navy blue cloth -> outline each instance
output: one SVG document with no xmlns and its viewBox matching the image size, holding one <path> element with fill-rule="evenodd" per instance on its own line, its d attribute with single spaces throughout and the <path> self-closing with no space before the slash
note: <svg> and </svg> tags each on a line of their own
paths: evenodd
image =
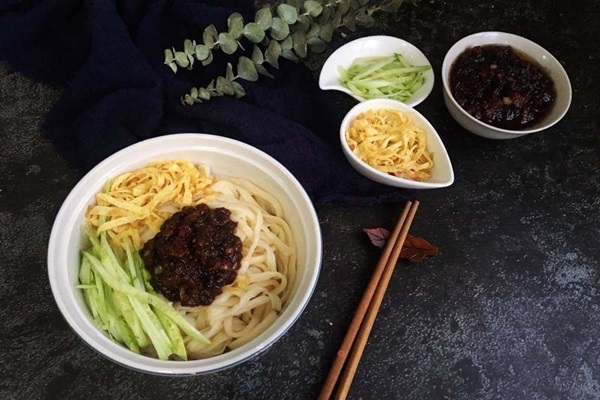
<svg viewBox="0 0 600 400">
<path fill-rule="evenodd" d="M 79 167 L 88 169 L 119 149 L 144 139 L 170 133 L 187 132 L 211 133 L 229 137 L 251 144 L 271 155 L 287 167 L 299 180 L 314 201 L 363 204 L 375 201 L 398 200 L 407 196 L 406 192 L 374 183 L 357 174 L 343 157 L 337 136 L 343 112 L 327 93 L 320 91 L 310 72 L 302 65 L 283 61 L 275 79 L 262 78 L 256 83 L 241 81 L 248 95 L 241 99 L 224 96 L 191 107 L 181 105 L 178 99 L 194 85 L 205 85 L 214 77 L 224 74 L 226 62 L 237 59 L 240 53 L 231 58 L 216 50 L 214 62 L 205 68 L 197 67 L 192 72 L 180 69 L 176 75 L 164 63 L 164 49 L 174 46 L 181 50 L 185 38 L 201 39 L 203 29 L 213 22 L 219 31 L 226 31 L 226 19 L 235 10 L 251 21 L 255 12 L 253 1 L 191 0 L 124 1 L 106 0 L 55 0 L 50 1 L 8 1 L 0 4 L 0 57 L 14 69 L 41 81 L 64 87 L 64 93 L 47 117 L 42 129 L 62 155 Z"/>
</svg>

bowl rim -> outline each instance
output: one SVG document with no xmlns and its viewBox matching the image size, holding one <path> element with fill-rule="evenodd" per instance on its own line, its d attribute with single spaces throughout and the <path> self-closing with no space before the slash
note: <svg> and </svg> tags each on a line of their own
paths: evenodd
<svg viewBox="0 0 600 400">
<path fill-rule="evenodd" d="M 352 40 L 339 47 L 328 56 L 319 74 L 319 87 L 323 90 L 336 90 L 341 91 L 361 102 L 378 99 L 387 99 L 385 98 L 380 98 L 366 99 L 361 96 L 355 95 L 349 90 L 341 90 L 337 88 L 323 88 L 323 71 L 337 67 L 336 65 L 332 65 L 335 56 L 347 48 L 369 40 L 386 41 L 390 41 L 395 42 L 400 45 L 405 45 L 425 60 L 426 64 L 431 68 L 426 72 L 431 83 L 430 84 L 429 89 L 422 93 L 420 97 L 415 98 L 411 97 L 405 104 L 411 107 L 415 107 L 420 104 L 428 98 L 432 92 L 435 85 L 435 74 L 433 68 L 433 66 L 427 56 L 418 47 L 404 39 L 398 37 L 386 35 L 370 35 Z M 362 56 L 358 55 L 352 59 L 352 61 Z"/>
<path fill-rule="evenodd" d="M 437 131 L 425 116 L 411 106 L 396 100 L 390 99 L 376 98 L 378 99 L 370 99 L 357 104 L 351 108 L 345 116 L 340 126 L 339 138 L 345 154 L 351 157 L 367 170 L 383 179 L 407 185 L 403 187 L 414 189 L 433 189 L 451 186 L 454 182 L 455 178 L 452 163 L 446 148 Z M 356 117 L 356 110 L 360 108 L 387 108 L 385 107 L 395 108 L 404 111 L 412 113 L 430 130 L 429 134 L 434 134 L 440 142 L 444 153 L 444 157 L 448 162 L 450 178 L 444 182 L 422 182 L 393 176 L 385 173 L 371 166 L 357 156 L 350 148 L 346 140 L 345 135 L 346 131 L 345 127 L 349 126 L 351 119 Z"/>
<path fill-rule="evenodd" d="M 109 156 L 81 178 L 65 199 L 54 221 L 48 244 L 47 263 L 49 281 L 54 299 L 63 317 L 74 332 L 89 346 L 103 356 L 118 364 L 137 371 L 159 375 L 197 375 L 215 372 L 232 367 L 258 355 L 266 350 L 284 335 L 294 324 L 306 308 L 315 290 L 321 268 L 322 254 L 322 235 L 316 211 L 307 193 L 291 172 L 271 156 L 252 146 L 240 141 L 216 135 L 199 133 L 180 133 L 160 136 L 135 143 Z M 73 221 L 81 221 L 77 216 L 68 213 L 77 209 L 91 186 L 108 174 L 114 174 L 116 169 L 121 169 L 120 161 L 145 148 L 159 147 L 168 151 L 169 144 L 175 147 L 171 150 L 182 150 L 181 142 L 196 141 L 195 145 L 208 148 L 225 144 L 228 150 L 232 148 L 236 151 L 259 157 L 268 167 L 277 169 L 284 177 L 296 192 L 292 202 L 294 207 L 301 206 L 306 208 L 307 219 L 303 221 L 303 227 L 310 226 L 310 236 L 314 236 L 314 247 L 306 261 L 310 269 L 306 274 L 306 283 L 298 280 L 298 285 L 306 285 L 304 293 L 300 292 L 291 298 L 287 308 L 283 309 L 278 319 L 289 309 L 289 305 L 297 299 L 296 308 L 290 311 L 286 321 L 276 328 L 277 320 L 260 335 L 240 348 L 207 359 L 183 361 L 162 360 L 137 354 L 111 340 L 93 324 L 88 315 L 84 315 L 83 322 L 77 320 L 86 312 L 72 302 L 71 296 L 62 292 L 64 285 L 60 281 L 66 269 L 63 259 L 68 253 L 68 244 L 62 244 L 76 227 Z M 270 329 L 274 330 L 266 337 L 262 337 Z"/>
<path fill-rule="evenodd" d="M 463 115 L 473 122 L 481 126 L 495 131 L 499 133 L 504 133 L 518 137 L 550 128 L 557 123 L 565 116 L 569 109 L 572 101 L 572 88 L 569 77 L 561 63 L 547 50 L 543 47 L 527 38 L 515 34 L 499 31 L 483 31 L 465 36 L 459 40 L 447 51 L 443 61 L 441 71 L 443 88 L 445 93 L 452 103 L 459 111 Z M 449 73 L 452 65 L 457 57 L 450 59 L 450 53 L 457 48 L 461 46 L 470 39 L 487 36 L 488 35 L 494 35 L 503 36 L 510 40 L 517 40 L 522 41 L 536 48 L 545 54 L 551 62 L 557 66 L 556 70 L 564 76 L 568 89 L 566 92 L 568 99 L 566 105 L 559 115 L 552 120 L 534 128 L 519 130 L 512 130 L 496 127 L 481 121 L 477 119 L 464 110 L 457 102 L 451 92 L 449 85 Z"/>
</svg>

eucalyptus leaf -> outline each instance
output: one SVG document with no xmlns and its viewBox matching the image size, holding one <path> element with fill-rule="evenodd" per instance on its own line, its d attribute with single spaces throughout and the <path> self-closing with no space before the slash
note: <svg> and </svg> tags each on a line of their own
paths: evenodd
<svg viewBox="0 0 600 400">
<path fill-rule="evenodd" d="M 207 59 L 209 56 L 210 52 L 209 48 L 205 45 L 197 45 L 195 49 L 196 57 L 199 61 L 203 61 Z"/>
<path fill-rule="evenodd" d="M 233 81 L 235 78 L 235 76 L 233 72 L 233 68 L 231 63 L 228 63 L 226 69 L 226 73 L 225 78 L 230 81 Z"/>
<path fill-rule="evenodd" d="M 229 33 L 220 33 L 218 37 L 218 41 L 221 49 L 225 54 L 232 54 L 237 50 L 238 44 L 234 37 Z"/>
<path fill-rule="evenodd" d="M 313 23 L 307 33 L 307 38 L 318 37 L 320 34 L 321 27 L 317 23 Z"/>
<path fill-rule="evenodd" d="M 214 91 L 215 89 L 215 80 L 213 80 L 215 79 L 211 80 L 209 84 L 207 85 L 206 89 L 209 91 Z"/>
<path fill-rule="evenodd" d="M 193 55 L 195 51 L 194 46 L 191 40 L 187 39 L 185 39 L 184 42 L 184 53 L 187 55 Z"/>
<path fill-rule="evenodd" d="M 361 6 L 364 6 L 368 4 L 370 0 L 358 0 Z"/>
<path fill-rule="evenodd" d="M 253 49 L 253 50 L 251 58 L 254 64 L 256 65 L 260 65 L 264 62 L 264 58 L 263 54 L 261 50 L 258 46 L 255 45 Z"/>
<path fill-rule="evenodd" d="M 282 57 L 294 62 L 299 62 L 299 60 L 295 53 L 291 50 L 283 50 L 281 55 Z"/>
<path fill-rule="evenodd" d="M 306 15 L 302 14 L 298 16 L 298 20 L 296 25 L 298 25 L 302 30 L 306 32 L 309 28 L 310 27 L 312 22 L 312 18 L 308 15 Z"/>
<path fill-rule="evenodd" d="M 318 19 L 319 24 L 322 25 L 328 22 L 331 18 L 333 14 L 332 8 L 330 7 L 323 7 L 323 9 Z"/>
<path fill-rule="evenodd" d="M 301 5 L 299 0 L 286 0 L 286 4 L 287 4 L 293 7 L 298 11 L 300 10 L 300 7 Z"/>
<path fill-rule="evenodd" d="M 212 52 L 213 51 L 209 52 L 209 56 L 204 60 L 201 62 L 203 66 L 209 65 L 213 60 L 213 56 Z"/>
<path fill-rule="evenodd" d="M 265 31 L 271 27 L 272 23 L 272 14 L 270 8 L 267 6 L 264 7 L 258 10 L 255 16 L 255 22 L 260 26 L 263 31 Z"/>
<path fill-rule="evenodd" d="M 340 0 L 338 7 L 338 9 L 342 16 L 346 14 L 349 11 L 350 7 L 350 0 Z"/>
<path fill-rule="evenodd" d="M 188 94 L 186 94 L 182 99 L 182 103 L 185 105 L 193 105 L 194 103 L 194 99 Z"/>
<path fill-rule="evenodd" d="M 228 17 L 227 22 L 229 33 L 234 37 L 232 38 L 238 39 L 241 35 L 244 27 L 244 23 L 243 16 L 238 13 L 233 13 Z"/>
<path fill-rule="evenodd" d="M 177 64 L 174 62 L 172 62 L 167 64 L 173 71 L 175 74 L 177 71 Z"/>
<path fill-rule="evenodd" d="M 187 68 L 188 70 L 192 70 L 194 62 L 194 58 L 193 55 L 187 55 L 187 57 L 189 61 L 189 66 Z"/>
<path fill-rule="evenodd" d="M 334 28 L 332 21 L 330 21 L 320 27 L 320 31 L 319 36 L 324 42 L 329 43 L 332 39 Z"/>
<path fill-rule="evenodd" d="M 301 31 L 297 31 L 292 34 L 293 46 L 294 52 L 301 58 L 307 58 L 307 38 L 305 33 Z"/>
<path fill-rule="evenodd" d="M 178 66 L 186 68 L 189 64 L 189 61 L 187 55 L 183 52 L 176 52 L 175 55 L 175 60 Z"/>
<path fill-rule="evenodd" d="M 343 26 L 344 26 L 351 31 L 355 31 L 356 29 L 356 18 L 354 14 L 355 13 L 349 12 L 343 17 L 342 22 Z"/>
<path fill-rule="evenodd" d="M 249 58 L 243 56 L 239 58 L 237 66 L 237 73 L 239 77 L 245 80 L 254 82 L 258 80 L 258 73 L 254 64 Z"/>
<path fill-rule="evenodd" d="M 273 18 L 271 26 L 271 37 L 276 40 L 283 40 L 288 36 L 290 32 L 288 24 L 280 18 L 276 17 L 277 18 Z"/>
<path fill-rule="evenodd" d="M 214 25 L 211 24 L 204 30 L 203 35 L 203 43 L 210 49 L 213 47 L 218 38 L 218 34 L 216 29 Z"/>
<path fill-rule="evenodd" d="M 242 34 L 249 40 L 253 43 L 260 43 L 265 37 L 265 33 L 258 23 L 251 22 L 246 25 L 243 29 Z"/>
<path fill-rule="evenodd" d="M 174 59 L 172 51 L 170 49 L 166 49 L 164 50 L 165 58 L 164 64 L 168 64 L 172 63 Z"/>
<path fill-rule="evenodd" d="M 200 88 L 199 91 L 198 97 L 203 100 L 208 100 L 211 98 L 211 94 L 209 90 L 205 88 Z M 213 85 L 214 87 L 214 82 Z"/>
<path fill-rule="evenodd" d="M 281 45 L 282 51 L 289 50 L 291 50 L 293 47 L 293 40 L 291 36 L 288 36 L 286 39 L 281 42 Z"/>
<path fill-rule="evenodd" d="M 275 68 L 279 68 L 278 60 L 282 52 L 281 46 L 278 41 L 272 40 L 269 44 L 265 53 L 265 58 L 268 63 Z"/>
<path fill-rule="evenodd" d="M 197 88 L 195 87 L 194 87 L 191 89 L 190 96 L 195 99 L 198 98 L 199 92 Z"/>
<path fill-rule="evenodd" d="M 312 17 L 316 17 L 320 15 L 323 9 L 322 5 L 318 2 L 314 0 L 308 0 L 304 2 L 303 6 L 305 11 L 311 15 Z"/>
<path fill-rule="evenodd" d="M 234 91 L 232 83 L 228 80 L 221 76 L 220 75 L 217 79 L 216 84 L 216 91 L 226 95 L 233 95 Z"/>
<path fill-rule="evenodd" d="M 277 13 L 280 18 L 289 25 L 293 24 L 297 21 L 298 13 L 296 8 L 288 4 L 280 4 L 277 8 Z"/>
<path fill-rule="evenodd" d="M 258 73 L 261 75 L 274 79 L 274 76 L 262 65 L 255 65 Z"/>
<path fill-rule="evenodd" d="M 361 26 L 367 27 L 371 27 L 373 26 L 375 22 L 372 16 L 367 14 L 364 10 L 362 10 L 356 14 L 356 23 Z"/>
<path fill-rule="evenodd" d="M 382 12 L 394 13 L 398 11 L 403 2 L 403 0 L 388 0 L 387 2 L 379 6 L 379 10 L 384 11 Z"/>
<path fill-rule="evenodd" d="M 342 13 L 339 8 L 335 13 L 332 18 L 332 22 L 335 28 L 342 26 L 342 20 L 345 13 Z"/>
<path fill-rule="evenodd" d="M 234 96 L 237 98 L 241 98 L 241 97 L 245 96 L 246 93 L 242 85 L 237 82 L 233 81 L 232 84 L 234 92 Z"/>
<path fill-rule="evenodd" d="M 324 41 L 317 37 L 313 37 L 308 39 L 308 44 L 310 48 L 311 51 L 318 54 L 323 52 L 327 49 L 327 45 Z"/>
</svg>

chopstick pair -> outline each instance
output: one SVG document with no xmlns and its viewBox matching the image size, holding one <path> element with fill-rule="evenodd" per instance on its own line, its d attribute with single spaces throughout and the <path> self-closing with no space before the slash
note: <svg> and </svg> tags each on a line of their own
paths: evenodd
<svg viewBox="0 0 600 400">
<path fill-rule="evenodd" d="M 342 400 L 346 398 L 356 372 L 359 363 L 394 269 L 418 207 L 419 201 L 412 202 L 408 201 L 393 231 L 388 238 L 385 248 L 353 317 L 347 332 L 334 361 L 318 398 L 320 400 L 329 400 L 337 384 L 338 388 L 333 399 Z M 338 379 L 343 370 L 342 378 Z M 348 354 L 350 357 L 347 363 Z"/>
</svg>

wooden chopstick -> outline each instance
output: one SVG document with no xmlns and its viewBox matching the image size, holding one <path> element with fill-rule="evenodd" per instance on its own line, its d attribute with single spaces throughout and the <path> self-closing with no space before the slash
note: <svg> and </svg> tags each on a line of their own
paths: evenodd
<svg viewBox="0 0 600 400">
<path fill-rule="evenodd" d="M 356 310 L 347 332 L 334 361 L 318 398 L 320 400 L 328 400 L 332 394 L 350 351 L 361 326 L 366 327 L 366 334 L 361 331 L 358 344 L 360 350 L 354 351 L 349 365 L 350 369 L 345 372 L 340 385 L 340 389 L 346 388 L 336 394 L 345 396 L 349 389 L 365 345 L 384 294 L 411 224 L 419 204 L 419 201 L 407 203 L 393 231 L 389 237 L 381 257 L 374 271 L 370 281 Z M 370 325 L 362 325 L 366 315 L 369 315 Z M 375 294 L 375 302 L 372 301 Z M 360 345 L 360 341 L 365 342 Z"/>
</svg>

